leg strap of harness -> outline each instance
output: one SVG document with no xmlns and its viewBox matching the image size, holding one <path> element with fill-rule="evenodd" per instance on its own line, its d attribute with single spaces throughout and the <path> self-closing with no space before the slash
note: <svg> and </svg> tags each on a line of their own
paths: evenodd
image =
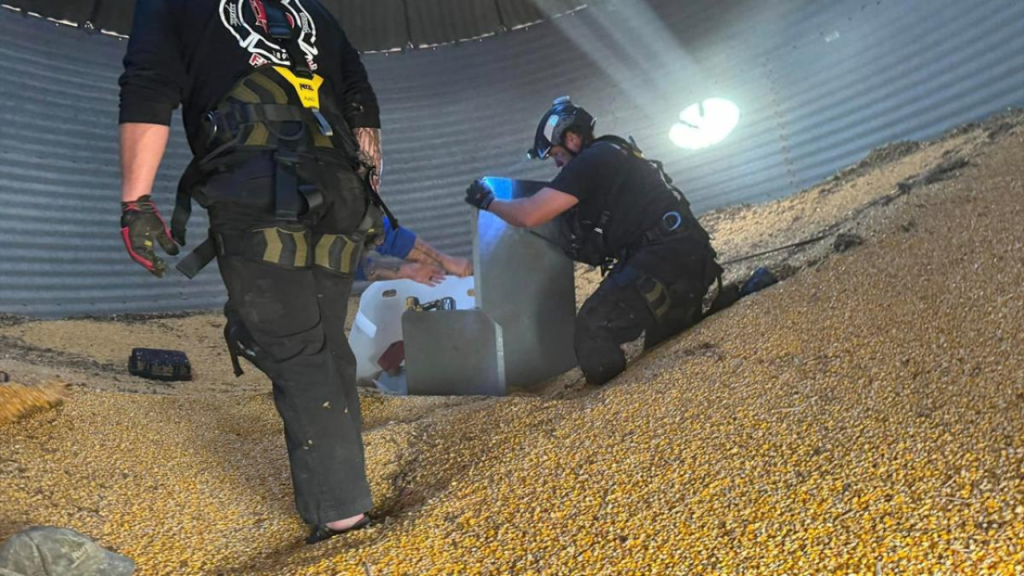
<svg viewBox="0 0 1024 576">
<path fill-rule="evenodd" d="M 275 154 L 275 219 L 283 221 L 297 221 L 302 207 L 299 194 L 299 182 L 296 167 L 299 160 L 298 156 L 289 151 L 279 150 Z"/>
<path fill-rule="evenodd" d="M 298 188 L 298 192 L 306 201 L 309 213 L 315 213 L 324 203 L 324 195 L 316 186 L 310 185 L 300 185 Z"/>
<path fill-rule="evenodd" d="M 176 265 L 176 269 L 190 279 L 192 279 L 207 265 L 217 256 L 217 246 L 212 231 L 211 236 L 206 239 L 195 249 L 179 261 Z"/>
<path fill-rule="evenodd" d="M 214 259 L 219 256 L 248 256 L 260 258 L 267 254 L 266 248 L 254 247 L 249 239 L 255 235 L 262 233 L 262 229 L 252 232 L 233 234 L 228 235 L 210 230 L 207 238 L 189 254 L 178 262 L 176 268 L 189 279 L 193 278 Z M 300 255 L 308 252 L 308 242 L 304 237 L 301 242 Z M 303 264 L 305 265 L 306 256 L 302 256 Z M 278 228 L 267 228 L 275 232 Z M 272 236 L 278 238 L 276 231 Z M 280 253 L 279 249 L 274 253 Z M 293 260 L 296 255 L 292 255 Z"/>
<path fill-rule="evenodd" d="M 274 154 L 275 162 L 275 218 L 281 221 L 296 222 L 303 212 L 302 199 L 306 204 L 307 214 L 315 213 L 324 203 L 324 194 L 315 185 L 301 184 L 297 171 L 297 166 L 301 159 L 296 153 L 285 150 L 279 150 Z"/>
<path fill-rule="evenodd" d="M 176 268 L 189 279 L 193 279 L 199 272 L 218 256 L 235 255 L 245 255 L 244 235 L 226 237 L 222 234 L 210 230 L 207 238 L 191 252 L 177 263 Z"/>
</svg>

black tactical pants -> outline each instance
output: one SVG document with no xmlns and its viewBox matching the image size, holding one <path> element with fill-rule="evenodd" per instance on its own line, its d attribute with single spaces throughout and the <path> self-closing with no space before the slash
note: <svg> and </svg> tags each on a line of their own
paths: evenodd
<svg viewBox="0 0 1024 576">
<path fill-rule="evenodd" d="M 588 382 L 592 384 L 604 384 L 626 369 L 626 357 L 620 345 L 636 340 L 644 332 L 646 350 L 698 323 L 702 317 L 703 299 L 709 287 L 722 270 L 714 260 L 715 254 L 707 242 L 680 238 L 641 248 L 627 262 L 616 267 L 602 282 L 598 289 L 583 305 L 576 319 L 575 346 L 578 362 Z"/>
<path fill-rule="evenodd" d="M 333 233 L 352 230 L 352 214 L 331 214 L 331 205 L 323 219 L 310 227 L 305 242 L 297 242 L 294 236 L 274 230 L 277 225 L 289 230 L 302 229 L 294 225 L 275 221 L 262 210 L 221 204 L 210 208 L 212 230 L 237 238 L 250 234 L 258 241 L 256 255 L 219 256 L 218 265 L 229 294 L 228 319 L 244 324 L 242 345 L 252 353 L 244 354 L 272 379 L 275 404 L 283 421 L 298 514 L 309 524 L 322 524 L 370 511 L 372 502 L 365 471 L 359 400 L 355 383 L 355 360 L 344 331 L 348 301 L 352 284 L 351 276 L 321 264 L 344 251 L 319 243 Z M 281 246 L 258 242 L 268 229 L 279 238 Z M 258 258 L 261 249 L 271 252 L 281 263 Z M 294 266 L 305 249 L 309 265 Z"/>
</svg>

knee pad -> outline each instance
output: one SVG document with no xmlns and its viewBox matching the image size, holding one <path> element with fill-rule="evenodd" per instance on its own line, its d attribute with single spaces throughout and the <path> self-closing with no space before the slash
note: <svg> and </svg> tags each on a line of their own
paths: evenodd
<svg viewBox="0 0 1024 576">
<path fill-rule="evenodd" d="M 660 322 L 673 305 L 672 293 L 663 283 L 648 275 L 644 275 L 636 281 L 636 286 L 647 303 L 647 305 L 654 317 L 656 322 Z"/>
<path fill-rule="evenodd" d="M 601 330 L 596 324 L 603 322 L 581 314 L 577 319 L 577 327 L 575 337 L 575 350 L 578 363 L 588 383 L 601 385 L 605 383 L 624 371 L 626 366 L 625 356 L 620 347 L 614 340 L 612 333 L 606 330 Z"/>
<path fill-rule="evenodd" d="M 624 354 L 621 358 L 615 359 L 608 356 L 591 358 L 586 360 L 582 357 L 579 358 L 580 367 L 588 383 L 596 385 L 602 385 L 608 382 L 618 375 L 625 371 L 626 365 Z"/>
</svg>

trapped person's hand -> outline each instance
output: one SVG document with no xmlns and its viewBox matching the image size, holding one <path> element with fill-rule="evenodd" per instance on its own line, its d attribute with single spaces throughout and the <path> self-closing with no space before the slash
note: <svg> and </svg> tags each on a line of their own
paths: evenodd
<svg viewBox="0 0 1024 576">
<path fill-rule="evenodd" d="M 134 201 L 122 202 L 121 235 L 130 257 L 157 277 L 162 277 L 166 269 L 166 263 L 155 254 L 154 239 L 166 253 L 173 256 L 179 254 L 179 248 L 172 238 L 169 230 L 150 195 L 144 195 Z"/>
<path fill-rule="evenodd" d="M 480 180 L 475 180 L 466 190 L 465 202 L 481 210 L 487 210 L 495 198 L 493 191 L 485 184 Z"/>
<path fill-rule="evenodd" d="M 368 169 L 373 169 L 374 172 L 371 178 L 371 184 L 375 190 L 379 191 L 380 181 L 383 170 L 383 159 L 381 130 L 377 128 L 355 128 L 353 131 L 359 145 L 360 162 L 364 164 Z"/>
<path fill-rule="evenodd" d="M 433 287 L 445 280 L 446 276 L 444 270 L 434 265 L 412 262 L 406 262 L 400 267 L 399 274 L 399 278 L 406 278 L 425 285 Z"/>
<path fill-rule="evenodd" d="M 472 263 L 468 258 L 454 257 L 444 257 L 442 262 L 445 270 L 448 273 L 460 277 L 465 277 L 472 276 L 474 272 Z"/>
</svg>

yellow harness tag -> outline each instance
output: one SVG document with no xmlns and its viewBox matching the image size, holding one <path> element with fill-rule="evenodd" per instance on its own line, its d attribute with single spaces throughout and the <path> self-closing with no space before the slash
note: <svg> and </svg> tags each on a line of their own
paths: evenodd
<svg viewBox="0 0 1024 576">
<path fill-rule="evenodd" d="M 319 111 L 320 105 L 319 92 L 324 80 L 321 76 L 314 74 L 311 79 L 297 77 L 289 68 L 275 66 L 274 69 L 293 86 L 303 106 L 311 111 L 318 124 L 320 132 L 325 136 L 330 137 L 334 135 L 333 129 L 328 121 Z"/>
<path fill-rule="evenodd" d="M 320 109 L 319 90 L 324 80 L 321 76 L 314 74 L 312 79 L 298 78 L 289 68 L 275 66 L 274 69 L 292 85 L 305 108 L 316 109 Z"/>
</svg>

